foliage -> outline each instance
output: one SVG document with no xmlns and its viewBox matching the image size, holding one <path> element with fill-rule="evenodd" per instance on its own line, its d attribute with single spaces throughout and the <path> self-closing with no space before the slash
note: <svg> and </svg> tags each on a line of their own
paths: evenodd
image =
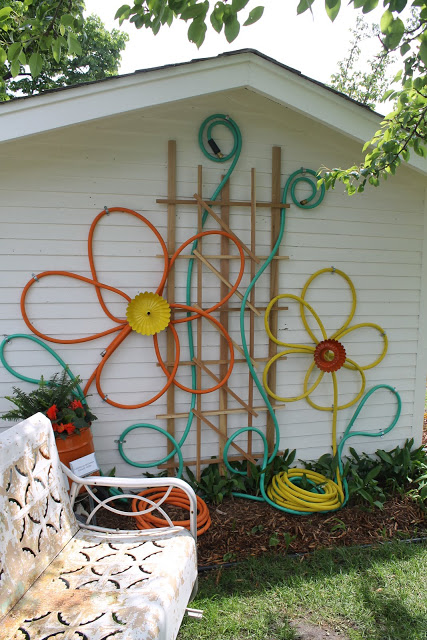
<svg viewBox="0 0 427 640">
<path fill-rule="evenodd" d="M 359 192 L 363 192 L 367 184 L 378 186 L 381 180 L 393 175 L 402 162 L 409 160 L 411 151 L 422 157 L 426 157 L 427 123 L 427 0 L 383 0 L 384 12 L 380 20 L 381 41 L 385 55 L 398 51 L 401 57 L 401 68 L 392 82 L 401 84 L 395 89 L 391 88 L 384 94 L 383 99 L 395 101 L 393 111 L 386 116 L 379 129 L 363 148 L 365 154 L 364 161 L 347 169 L 325 169 L 322 180 L 327 188 L 334 188 L 337 180 L 343 183 L 349 195 Z M 379 0 L 349 0 L 355 9 L 367 14 L 377 7 Z M 326 0 L 325 5 L 329 16 L 333 21 L 341 8 L 341 0 Z M 297 12 L 302 13 L 311 8 L 316 0 L 300 0 Z M 405 24 L 399 15 L 407 8 L 411 8 L 412 13 L 411 20 Z"/>
<path fill-rule="evenodd" d="M 330 86 L 364 105 L 374 108 L 388 88 L 390 80 L 386 75 L 386 71 L 393 60 L 392 56 L 385 54 L 379 39 L 380 35 L 379 25 L 374 24 L 369 26 L 363 17 L 358 16 L 355 29 L 350 30 L 353 36 L 347 57 L 342 61 L 338 61 L 338 72 L 332 75 Z M 362 61 L 369 66 L 369 71 L 363 71 L 358 68 L 362 51 L 361 46 L 362 42 L 376 38 L 381 48 L 371 59 Z"/>
<path fill-rule="evenodd" d="M 255 465 L 251 462 L 243 461 L 233 463 L 233 468 L 239 472 L 245 472 L 246 475 L 241 476 L 244 484 L 244 490 L 248 495 L 260 496 L 260 481 L 262 474 L 262 464 Z M 290 451 L 287 448 L 282 455 L 277 455 L 267 466 L 265 470 L 265 486 L 268 486 L 273 476 L 282 471 L 288 471 L 297 454 L 295 450 Z"/>
<path fill-rule="evenodd" d="M 190 486 L 208 502 L 215 504 L 220 504 L 224 498 L 232 495 L 232 493 L 244 490 L 244 486 L 243 479 L 238 476 L 231 476 L 227 470 L 222 476 L 218 464 L 211 464 L 204 469 L 201 474 L 200 480 L 197 480 L 193 472 L 186 466 L 186 479 Z"/>
<path fill-rule="evenodd" d="M 139 29 L 143 27 L 151 29 L 155 35 L 164 24 L 170 26 L 175 18 L 190 23 L 188 30 L 188 39 L 200 47 L 204 40 L 207 29 L 208 18 L 212 28 L 219 34 L 224 27 L 224 34 L 228 42 L 232 42 L 238 36 L 240 29 L 239 13 L 245 8 L 250 0 L 234 0 L 230 2 L 218 0 L 211 9 L 209 0 L 200 1 L 196 0 L 135 0 L 133 6 L 125 4 L 118 8 L 115 17 L 119 19 L 121 25 L 124 20 L 128 20 Z M 261 17 L 264 10 L 262 6 L 257 6 L 250 11 L 243 25 L 247 26 L 256 23 Z"/>
<path fill-rule="evenodd" d="M 91 412 L 85 401 L 83 404 L 77 396 L 76 390 L 81 381 L 78 377 L 72 379 L 68 377 L 66 369 L 60 374 L 54 374 L 49 381 L 45 381 L 42 376 L 38 388 L 28 393 L 16 387 L 13 387 L 13 396 L 5 397 L 17 407 L 2 415 L 3 420 L 23 420 L 39 412 L 45 414 L 51 421 L 55 436 L 64 439 L 74 433 L 78 434 L 82 428 L 90 426 L 91 422 L 97 419 Z"/>
<path fill-rule="evenodd" d="M 398 493 L 409 495 L 423 507 L 427 507 L 427 452 L 421 447 L 413 449 L 414 439 L 405 440 L 403 447 L 398 446 L 388 452 L 381 449 L 377 450 L 374 457 L 364 453 L 360 455 L 352 448 L 348 449 L 350 454 L 344 461 L 343 476 L 347 481 L 348 485 L 349 497 L 367 503 L 371 506 L 382 507 L 388 496 Z M 330 478 L 334 478 L 337 468 L 337 458 L 325 453 L 318 461 L 303 463 L 306 468 L 316 471 Z"/>
<path fill-rule="evenodd" d="M 110 34 L 104 27 L 100 19 L 94 15 L 83 19 L 84 3 L 79 0 L 38 0 L 12 1 L 0 0 L 0 101 L 8 100 L 14 93 L 29 95 L 50 89 L 99 79 L 117 74 L 121 53 L 128 39 L 128 35 L 114 29 Z"/>
</svg>

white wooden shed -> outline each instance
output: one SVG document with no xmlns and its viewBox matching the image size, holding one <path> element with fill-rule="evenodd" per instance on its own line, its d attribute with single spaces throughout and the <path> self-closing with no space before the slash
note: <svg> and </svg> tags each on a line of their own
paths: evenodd
<svg viewBox="0 0 427 640">
<path fill-rule="evenodd" d="M 379 126 L 380 116 L 340 94 L 254 51 L 243 50 L 209 59 L 139 71 L 132 74 L 0 104 L 0 175 L 1 257 L 0 334 L 30 333 L 20 312 L 21 291 L 34 274 L 52 270 L 68 271 L 90 278 L 87 239 L 92 219 L 105 208 L 124 207 L 140 213 L 155 225 L 167 244 L 172 212 L 176 225 L 176 247 L 198 231 L 198 207 L 189 202 L 196 192 L 208 201 L 229 165 L 209 162 L 198 146 L 199 125 L 211 114 L 228 114 L 242 132 L 242 152 L 231 179 L 229 199 L 250 204 L 230 207 L 229 227 L 261 260 L 270 253 L 272 208 L 253 207 L 256 233 L 251 235 L 251 202 L 273 202 L 277 184 L 272 186 L 272 157 L 280 158 L 280 189 L 290 174 L 302 167 L 317 171 L 322 166 L 348 166 L 360 160 L 361 145 Z M 411 437 L 421 443 L 427 361 L 425 338 L 426 310 L 426 161 L 416 157 L 385 184 L 349 199 L 340 185 L 313 210 L 289 206 L 278 266 L 278 292 L 299 295 L 307 279 L 317 270 L 332 266 L 350 276 L 357 293 L 357 309 L 352 323 L 376 323 L 384 329 L 389 341 L 388 353 L 379 365 L 366 371 L 366 389 L 382 382 L 398 389 L 402 399 L 402 414 L 396 427 L 382 439 L 354 438 L 353 446 L 361 451 L 389 449 Z M 152 232 L 133 216 L 111 212 L 96 228 L 94 247 L 99 281 L 125 291 L 131 298 L 143 291 L 155 291 L 162 275 L 162 251 Z M 100 306 L 93 285 L 53 275 L 35 283 L 28 296 L 27 312 L 40 332 L 63 340 L 107 330 L 113 325 Z M 119 455 L 117 441 L 124 429 L 135 423 L 148 423 L 170 430 L 180 440 L 190 408 L 190 395 L 179 389 L 140 409 L 123 410 L 100 398 L 92 384 L 89 401 L 98 420 L 93 426 L 97 456 L 104 472 L 115 466 L 119 475 L 138 475 L 142 470 L 128 465 Z M 127 405 L 144 402 L 164 386 L 166 378 L 156 360 L 151 339 L 132 332 L 104 368 L 101 387 L 108 398 Z M 247 406 L 262 407 L 252 417 L 233 396 L 217 391 L 196 400 L 196 409 L 227 436 L 249 424 L 267 430 L 267 415 L 256 387 L 248 398 L 249 369 L 236 347 L 236 364 L 227 384 Z M 280 429 L 280 450 L 296 448 L 298 459 L 311 460 L 331 450 L 331 415 L 298 400 L 276 411 Z M 306 298 L 323 320 L 328 336 L 341 326 L 351 310 L 349 285 L 337 274 L 325 273 L 314 281 Z M 14 340 L 5 349 L 9 364 L 27 377 L 48 377 L 59 369 L 49 354 L 30 341 Z M 75 373 L 86 382 L 113 338 L 108 335 L 93 341 L 75 344 L 50 344 Z M 195 420 L 182 449 L 186 462 L 217 457 L 225 440 L 201 418 Z M 125 448 L 132 460 L 153 462 L 166 456 L 167 439 L 158 431 L 137 429 L 127 436 Z M 288 359 L 277 362 L 277 395 L 299 396 L 308 362 L 305 356 L 290 353 Z M 361 328 L 343 339 L 349 356 L 364 366 L 382 351 L 382 336 L 372 328 Z M 367 404 L 358 421 L 358 428 L 379 432 L 391 422 L 395 408 L 392 395 L 382 390 Z M 288 298 L 287 309 L 276 313 L 280 341 L 313 344 L 302 326 L 299 305 Z M 218 330 L 205 320 L 194 331 L 196 354 L 218 376 Z M 268 358 L 269 346 L 262 313 L 253 316 L 254 354 L 260 379 Z M 200 278 L 204 308 L 220 298 L 217 276 L 204 266 Z M 342 403 L 350 401 L 361 384 L 354 371 L 338 371 Z M 184 303 L 188 258 L 177 260 L 173 290 L 174 302 Z M 14 385 L 31 388 L 0 367 L 0 412 L 11 408 L 5 397 Z M 271 298 L 269 269 L 255 286 L 254 306 L 264 310 Z M 190 385 L 186 328 L 181 324 L 181 365 L 176 379 Z M 229 312 L 228 330 L 234 342 L 241 347 L 238 313 Z M 211 256 L 222 254 L 217 235 L 203 240 L 203 254 Z M 331 384 L 324 382 L 315 392 L 319 404 L 332 405 Z M 124 317 L 126 306 L 114 293 L 105 296 L 112 313 Z M 338 435 L 344 431 L 355 406 L 338 412 Z M 230 134 L 219 126 L 214 138 L 228 153 Z M 240 289 L 243 294 L 250 281 L 253 260 L 248 259 Z M 171 140 L 176 142 L 176 182 L 171 167 Z M 201 387 L 213 386 L 211 378 L 198 368 Z M 263 450 L 255 434 L 250 447 L 254 455 Z M 236 276 L 239 261 L 230 259 L 230 281 Z M 214 217 L 208 216 L 205 229 L 220 229 Z M 159 335 L 160 348 L 166 360 L 166 336 Z M 225 259 L 208 258 L 220 272 Z M 192 300 L 197 301 L 197 277 L 195 273 Z M 246 449 L 247 433 L 235 440 Z M 227 304 L 236 309 L 240 301 L 233 297 Z M 211 207 L 219 214 L 226 207 Z"/>
</svg>

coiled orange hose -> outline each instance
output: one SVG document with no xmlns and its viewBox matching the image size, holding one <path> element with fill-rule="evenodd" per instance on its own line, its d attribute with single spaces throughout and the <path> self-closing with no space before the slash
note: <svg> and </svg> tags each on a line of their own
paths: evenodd
<svg viewBox="0 0 427 640">
<path fill-rule="evenodd" d="M 210 514 L 206 503 L 197 495 L 197 535 L 200 536 L 208 530 L 211 524 Z M 168 526 L 167 522 L 164 518 L 153 515 L 153 511 L 142 515 L 135 516 L 138 529 L 143 529 L 158 528 Z M 174 487 L 167 498 L 162 501 L 162 505 L 167 504 L 182 508 L 189 511 L 190 507 L 188 496 L 182 490 Z M 156 502 L 163 498 L 167 490 L 167 487 L 160 487 L 145 490 L 137 495 L 148 498 L 150 501 Z M 137 512 L 151 507 L 151 503 L 135 498 L 132 501 L 132 511 Z M 190 531 L 190 520 L 172 521 L 174 526 L 182 526 Z"/>
</svg>

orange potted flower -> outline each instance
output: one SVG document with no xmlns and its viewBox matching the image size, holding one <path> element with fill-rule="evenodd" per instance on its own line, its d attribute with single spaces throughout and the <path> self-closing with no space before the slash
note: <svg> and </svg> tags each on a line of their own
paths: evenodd
<svg viewBox="0 0 427 640">
<path fill-rule="evenodd" d="M 92 421 L 96 420 L 96 416 L 90 411 L 85 398 L 80 388 L 80 377 L 70 378 L 66 370 L 61 374 L 56 374 L 46 382 L 42 376 L 38 387 L 31 392 L 27 393 L 16 387 L 13 387 L 13 396 L 6 396 L 16 407 L 5 414 L 1 417 L 6 420 L 23 420 L 39 412 L 43 413 L 51 420 L 60 460 L 69 467 L 69 462 L 89 454 L 94 451 L 92 434 L 90 428 Z"/>
</svg>

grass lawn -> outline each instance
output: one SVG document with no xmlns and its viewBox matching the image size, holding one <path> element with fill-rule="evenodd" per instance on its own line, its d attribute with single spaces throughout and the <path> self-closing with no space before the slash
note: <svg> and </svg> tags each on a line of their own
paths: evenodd
<svg viewBox="0 0 427 640">
<path fill-rule="evenodd" d="M 185 618 L 177 640 L 294 640 L 299 637 L 290 625 L 291 621 L 302 620 L 326 626 L 334 637 L 336 632 L 351 640 L 427 640 L 427 544 L 393 543 L 371 548 L 341 548 L 319 551 L 310 556 L 298 558 L 277 555 L 251 559 L 233 568 L 212 571 L 202 574 L 199 579 L 199 594 L 191 606 L 205 610 L 203 620 Z"/>
</svg>

